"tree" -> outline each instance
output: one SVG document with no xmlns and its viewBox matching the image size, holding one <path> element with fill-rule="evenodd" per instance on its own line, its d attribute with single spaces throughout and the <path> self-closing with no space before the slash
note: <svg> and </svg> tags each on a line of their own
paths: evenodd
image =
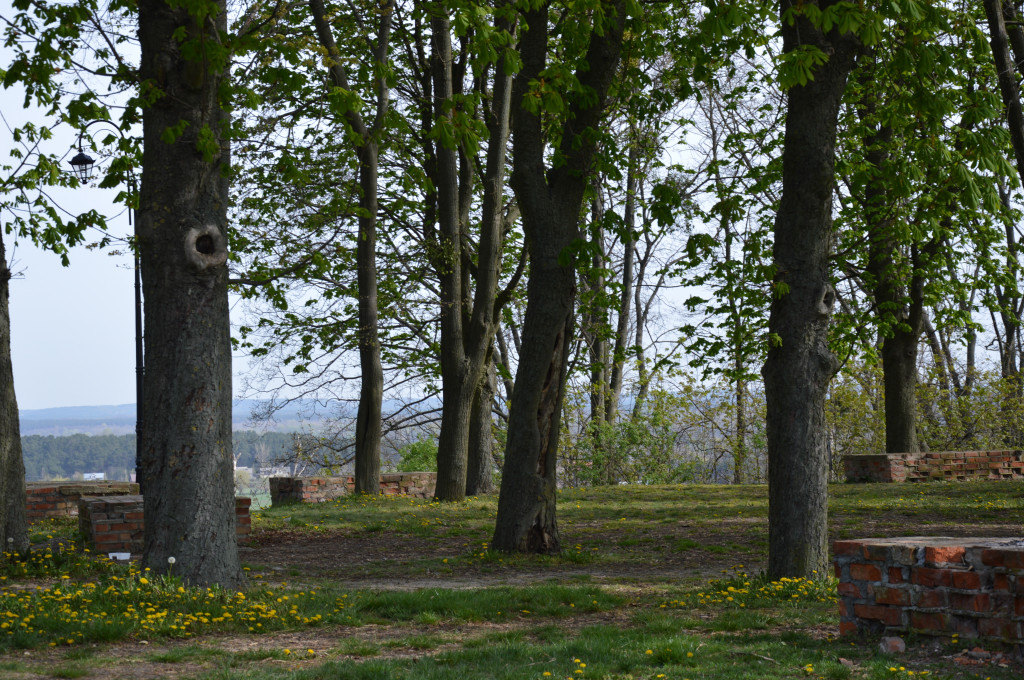
<svg viewBox="0 0 1024 680">
<path fill-rule="evenodd" d="M 506 65 L 514 53 L 501 55 L 491 68 L 481 68 L 474 78 L 478 96 L 489 94 L 490 105 L 486 111 L 487 149 L 482 178 L 483 192 L 477 248 L 471 249 L 469 223 L 475 162 L 472 151 L 478 144 L 463 108 L 465 99 L 460 74 L 466 67 L 454 65 L 448 7 L 438 6 L 431 17 L 433 117 L 435 142 L 432 172 L 436 194 L 437 234 L 432 233 L 434 224 L 427 223 L 427 238 L 440 284 L 440 339 L 443 406 L 438 446 L 438 475 L 434 498 L 455 502 L 465 497 L 469 475 L 469 449 L 471 440 L 480 443 L 484 420 L 484 404 L 477 404 L 476 432 L 471 431 L 474 402 L 485 398 L 482 386 L 487 377 L 488 361 L 501 310 L 518 281 L 518 272 L 505 290 L 499 288 L 506 230 L 504 184 L 509 123 L 511 78 Z M 494 26 L 478 25 L 475 48 L 511 42 L 512 24 L 507 6 L 497 9 Z M 479 488 L 483 467 L 479 455 L 475 456 L 473 488 Z M 493 72 L 493 84 L 485 94 L 486 73 Z"/>
<path fill-rule="evenodd" d="M 1000 269 L 990 251 L 1009 215 L 1000 204 L 998 187 L 1010 170 L 1004 158 L 1004 135 L 989 87 L 991 69 L 975 52 L 985 48 L 980 30 L 946 7 L 925 7 L 910 34 L 898 23 L 888 26 L 881 42 L 861 50 L 847 96 L 838 173 L 843 180 L 838 219 L 837 268 L 843 278 L 854 281 L 866 297 L 864 304 L 847 296 L 841 305 L 861 314 L 838 316 L 834 344 L 844 354 L 856 350 L 880 356 L 884 376 L 886 452 L 918 451 L 916 390 L 918 377 L 918 348 L 929 310 L 928 300 L 941 300 L 950 310 L 935 316 L 935 322 L 946 328 L 970 328 L 973 323 L 971 298 L 999 281 Z M 863 345 L 864 329 L 876 330 L 878 338 Z M 920 66 L 912 72 L 905 68 L 910 62 Z"/>
<path fill-rule="evenodd" d="M 26 509 L 25 473 L 19 428 L 19 415 L 14 385 L 10 346 L 9 284 L 11 277 L 2 231 L 0 232 L 0 493 L 0 552 L 24 552 L 29 548 Z"/>
<path fill-rule="evenodd" d="M 568 13 L 559 20 L 570 22 L 559 30 L 580 31 L 575 37 L 587 47 L 574 72 L 568 64 L 556 61 L 552 46 L 553 5 L 545 3 L 522 11 L 526 27 L 519 43 L 523 67 L 515 76 L 512 90 L 514 159 L 511 181 L 522 215 L 530 259 L 526 313 L 511 408 L 493 546 L 504 551 L 556 553 L 561 549 L 556 520 L 556 464 L 560 418 L 573 331 L 576 284 L 575 257 L 571 249 L 579 235 L 580 212 L 586 188 L 594 171 L 600 124 L 621 56 L 628 4 L 622 0 L 596 4 L 593 13 Z M 551 108 L 566 114 L 553 145 L 556 161 L 549 166 L 544 116 Z"/>
<path fill-rule="evenodd" d="M 383 379 L 378 332 L 376 248 L 378 199 L 378 141 L 389 106 L 388 86 L 385 71 L 388 59 L 393 3 L 387 2 L 377 12 L 379 23 L 376 43 L 373 47 L 372 58 L 376 75 L 376 110 L 370 126 L 366 124 L 357 109 L 343 104 L 342 114 L 352 131 L 359 162 L 359 183 L 361 191 L 359 229 L 356 254 L 361 385 L 355 436 L 355 489 L 357 493 L 379 494 L 380 455 Z M 332 34 L 322 0 L 310 0 L 309 4 L 318 40 L 327 52 L 333 94 L 341 98 L 350 90 L 347 73 Z"/>
<path fill-rule="evenodd" d="M 226 2 L 169 4 L 163 0 L 143 0 L 138 4 L 143 141 L 142 169 L 137 228 L 146 303 L 145 426 L 141 434 L 142 481 L 146 491 L 143 565 L 160 574 L 168 570 L 168 558 L 175 557 L 174 573 L 192 584 L 237 587 L 242 577 L 236 544 L 231 421 L 232 387 L 230 328 L 227 292 L 227 208 L 229 200 L 229 117 L 220 100 L 227 83 L 230 56 L 226 32 Z"/>
<path fill-rule="evenodd" d="M 767 400 L 767 430 L 769 457 L 769 578 L 825 576 L 828 564 L 827 531 L 827 453 L 824 402 L 828 384 L 839 364 L 828 345 L 828 330 L 835 296 L 830 273 L 836 128 L 840 105 L 859 44 L 858 37 L 835 22 L 828 31 L 822 27 L 820 14 L 843 4 L 830 1 L 800 4 L 783 0 L 780 5 L 784 60 L 780 78 L 788 85 L 785 135 L 783 144 L 782 195 L 775 223 L 773 252 L 776 269 L 769 324 L 772 340 L 762 372 Z M 808 8 L 818 11 L 814 21 Z"/>
</svg>

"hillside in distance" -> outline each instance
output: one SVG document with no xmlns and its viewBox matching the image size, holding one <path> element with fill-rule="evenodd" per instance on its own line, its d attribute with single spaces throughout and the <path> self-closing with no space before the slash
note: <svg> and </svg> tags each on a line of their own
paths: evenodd
<svg viewBox="0 0 1024 680">
<path fill-rule="evenodd" d="M 65 436 L 73 434 L 129 434 L 135 431 L 136 408 L 134 404 L 100 406 L 73 406 L 38 409 L 24 409 L 20 411 L 20 427 L 22 436 L 39 435 Z M 287 405 L 276 413 L 272 422 L 258 425 L 260 429 L 283 432 L 296 431 L 323 420 L 324 408 L 311 400 L 301 400 Z M 234 401 L 232 423 L 235 430 L 254 429 L 252 413 L 267 404 L 264 400 L 244 399 Z"/>
</svg>

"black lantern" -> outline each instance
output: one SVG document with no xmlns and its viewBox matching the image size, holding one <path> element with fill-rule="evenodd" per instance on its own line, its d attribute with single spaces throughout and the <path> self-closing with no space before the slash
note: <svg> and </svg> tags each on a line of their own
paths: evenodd
<svg viewBox="0 0 1024 680">
<path fill-rule="evenodd" d="M 94 159 L 80 150 L 78 154 L 68 162 L 72 165 L 76 177 L 82 182 L 87 182 L 91 179 L 93 167 L 95 163 Z"/>
</svg>

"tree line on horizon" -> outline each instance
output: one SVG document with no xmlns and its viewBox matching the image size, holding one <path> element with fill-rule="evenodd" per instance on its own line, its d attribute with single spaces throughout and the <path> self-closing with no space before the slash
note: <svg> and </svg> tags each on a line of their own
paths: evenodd
<svg viewBox="0 0 1024 680">
<path fill-rule="evenodd" d="M 377 493 L 383 443 L 393 431 L 437 432 L 437 500 L 454 501 L 493 488 L 500 463 L 495 550 L 558 553 L 556 493 L 559 477 L 587 483 L 675 480 L 709 472 L 733 482 L 767 480 L 770 506 L 768 572 L 772 578 L 828 573 L 824 502 L 839 448 L 903 451 L 995 441 L 1020 446 L 1021 307 L 1017 229 L 1024 162 L 1024 118 L 1015 74 L 1024 75 L 1024 33 L 1012 5 L 917 2 L 644 3 L 631 0 L 455 2 L 307 3 L 142 0 L 135 6 L 78 0 L 16 6 L 4 29 L 14 54 L 1 76 L 45 115 L 15 131 L 20 146 L 3 180 L 4 231 L 62 255 L 106 221 L 93 211 L 68 220 L 48 199 L 49 186 L 77 186 L 48 145 L 55 128 L 68 127 L 111 158 L 101 182 L 132 210 L 145 294 L 146 386 L 141 408 L 140 477 L 147 498 L 144 564 L 159 572 L 173 553 L 185 579 L 199 583 L 237 584 L 241 572 L 226 524 L 232 517 L 229 286 L 246 300 L 234 342 L 262 362 L 250 385 L 266 393 L 354 400 L 356 411 L 316 444 L 353 464 L 357 492 Z M 15 502 L 23 472 L 12 380 L 0 377 L 8 387 L 0 412 L 0 460 L 5 486 L 0 527 L 22 547 L 27 539 Z M 94 120 L 111 121 L 118 134 L 84 135 Z M 384 412 L 384 394 L 402 396 L 402 408 Z M 11 361 L 0 341 L 0 371 Z M 2 313 L 0 339 L 10 336 Z"/>
</svg>

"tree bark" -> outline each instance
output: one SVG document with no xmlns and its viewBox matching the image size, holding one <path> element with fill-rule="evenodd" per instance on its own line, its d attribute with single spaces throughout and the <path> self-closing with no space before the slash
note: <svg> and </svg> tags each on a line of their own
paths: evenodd
<svg viewBox="0 0 1024 680">
<path fill-rule="evenodd" d="M 229 122 L 218 97 L 228 75 L 228 56 L 219 41 L 226 31 L 226 6 L 220 1 L 218 14 L 195 20 L 184 7 L 169 5 L 162 0 L 139 1 L 139 30 L 142 80 L 159 88 L 160 93 L 143 111 L 144 146 L 137 226 L 146 302 L 145 335 L 147 342 L 143 412 L 146 425 L 141 434 L 142 482 L 146 491 L 143 565 L 160 574 L 169 570 L 168 558 L 175 557 L 173 573 L 192 584 L 237 587 L 242 579 L 236 543 L 231 420 L 232 394 L 231 352 L 227 282 L 227 226 L 229 146 L 224 136 Z M 185 121 L 184 131 L 172 144 L 165 141 L 169 130 Z M 185 44 L 176 36 L 185 31 Z"/>
<path fill-rule="evenodd" d="M 575 260 L 569 248 L 577 237 L 584 190 L 593 170 L 596 142 L 593 132 L 604 114 L 606 95 L 618 68 L 626 16 L 624 2 L 607 3 L 608 25 L 592 31 L 584 68 L 577 74 L 586 97 L 571 97 L 559 147 L 562 162 L 549 170 L 545 162 L 545 140 L 539 111 L 530 112 L 523 104 L 548 61 L 549 7 L 545 4 L 523 12 L 527 28 L 519 44 L 523 65 L 513 83 L 513 170 L 511 181 L 519 205 L 530 256 L 530 272 L 527 288 L 527 305 L 515 389 L 512 400 L 493 547 L 505 551 L 555 553 L 561 550 L 556 518 L 556 460 L 561 412 L 572 336 L 576 278 Z"/>
<path fill-rule="evenodd" d="M 834 153 L 838 111 L 857 48 L 856 37 L 833 30 L 825 34 L 800 15 L 793 24 L 781 20 L 785 53 L 810 42 L 828 55 L 828 61 L 815 70 L 813 81 L 789 88 L 783 154 L 783 191 L 774 229 L 775 290 L 768 327 L 774 339 L 763 368 L 767 402 L 767 431 L 769 462 L 769 578 L 793 577 L 824 578 L 828 568 L 827 529 L 827 487 L 828 457 L 824 411 L 825 392 L 838 363 L 828 347 L 827 336 L 835 294 L 830 284 L 829 268 L 833 234 L 831 212 L 834 187 Z M 783 14 L 791 7 L 791 0 L 783 0 L 780 9 Z"/>
<path fill-rule="evenodd" d="M 1024 109 L 1021 102 L 1020 91 L 1016 78 L 1016 66 L 1010 55 L 1010 42 L 1000 0 L 983 0 L 989 28 L 990 42 L 1002 99 L 1006 112 L 1006 117 L 1018 173 L 1024 183 Z M 1024 55 L 1018 55 L 1023 59 Z"/>
<path fill-rule="evenodd" d="M 379 152 L 378 141 L 389 107 L 389 90 L 384 73 L 388 60 L 392 15 L 394 7 L 392 0 L 385 0 L 378 14 L 378 36 L 371 55 L 379 70 L 375 94 L 376 112 L 369 126 L 357 110 L 351 109 L 343 113 L 344 122 L 355 132 L 355 148 L 359 163 L 360 207 L 356 253 L 357 308 L 358 324 L 357 338 L 361 375 L 359 399 L 356 418 L 354 488 L 355 493 L 380 494 L 380 448 L 382 433 L 383 372 L 380 355 L 378 295 L 376 257 Z M 327 13 L 322 0 L 308 0 L 317 40 L 332 58 L 327 69 L 332 85 L 346 91 L 351 90 L 346 71 L 327 19 Z"/>
<path fill-rule="evenodd" d="M 491 493 L 495 490 L 492 471 L 493 463 L 493 446 L 494 442 L 492 417 L 492 405 L 494 397 L 496 381 L 496 371 L 492 352 L 488 353 L 487 367 L 475 394 L 470 420 L 470 425 L 466 495 L 471 496 Z"/>
<path fill-rule="evenodd" d="M 0 466 L 0 553 L 7 552 L 25 553 L 29 547 L 26 511 L 25 471 L 21 444 L 19 414 L 14 384 L 10 341 L 11 335 L 11 326 L 9 310 L 9 283 L 12 275 L 8 267 L 2 230 L 0 232 L 0 391 Z"/>
</svg>

